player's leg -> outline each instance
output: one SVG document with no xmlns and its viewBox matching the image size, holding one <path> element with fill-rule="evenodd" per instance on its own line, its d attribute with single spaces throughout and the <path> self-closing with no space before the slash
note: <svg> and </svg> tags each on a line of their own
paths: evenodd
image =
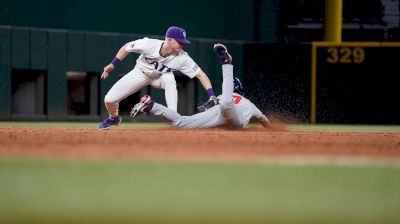
<svg viewBox="0 0 400 224">
<path fill-rule="evenodd" d="M 222 95 L 220 98 L 220 102 L 222 109 L 224 109 L 230 107 L 234 104 L 232 96 L 234 88 L 233 81 L 233 65 L 231 64 L 223 64 L 222 67 L 223 82 L 222 83 Z"/>
<path fill-rule="evenodd" d="M 240 122 L 239 114 L 235 107 L 234 100 L 232 97 L 233 92 L 234 88 L 233 81 L 233 65 L 229 64 L 225 64 L 223 65 L 222 66 L 223 77 L 222 90 L 222 95 L 220 101 L 221 109 L 224 116 L 226 120 L 228 125 L 235 128 L 239 128 L 242 126 Z"/>
<path fill-rule="evenodd" d="M 171 125 L 175 127 L 179 127 L 179 126 L 182 122 L 183 116 L 182 116 L 178 113 L 175 111 L 160 104 L 156 103 L 155 103 L 151 111 L 150 111 L 153 115 L 160 116 L 161 116 L 168 120 Z"/>
<path fill-rule="evenodd" d="M 141 98 L 140 102 L 135 105 L 132 109 L 130 115 L 134 117 L 141 113 L 146 112 L 150 113 L 157 116 L 161 116 L 165 118 L 169 121 L 172 126 L 179 128 L 206 128 L 215 127 L 223 124 L 223 121 L 220 108 L 215 107 L 210 109 L 202 113 L 197 114 L 190 116 L 182 116 L 178 113 L 160 104 L 156 103 L 152 100 L 150 96 L 146 95 Z"/>
<path fill-rule="evenodd" d="M 173 110 L 155 102 L 154 101 L 149 95 L 144 95 L 141 99 L 139 103 L 135 104 L 130 113 L 131 117 L 136 117 L 138 114 L 147 112 L 148 113 L 166 118 L 173 126 L 178 126 L 179 123 L 181 123 L 182 117 L 180 114 Z"/>
<path fill-rule="evenodd" d="M 223 82 L 222 85 L 222 95 L 219 102 L 223 114 L 228 124 L 229 125 L 235 128 L 240 128 L 241 126 L 238 112 L 235 108 L 234 100 L 233 100 L 232 96 L 234 88 L 233 79 L 233 71 L 232 58 L 228 52 L 226 47 L 221 44 L 217 44 L 213 47 L 216 53 L 219 57 L 221 61 L 222 67 Z"/>
<path fill-rule="evenodd" d="M 140 69 L 135 68 L 115 83 L 105 96 L 104 101 L 108 112 L 110 117 L 114 117 L 119 115 L 118 112 L 119 102 L 134 93 L 138 91 L 148 84 L 150 80 L 148 76 L 143 73 Z"/>
<path fill-rule="evenodd" d="M 106 130 L 110 128 L 110 126 L 117 125 L 122 121 L 121 117 L 118 112 L 119 102 L 127 97 L 132 94 L 138 91 L 149 83 L 149 78 L 139 70 L 140 69 L 135 68 L 127 74 L 114 84 L 112 88 L 109 90 L 104 99 L 105 105 L 110 116 L 104 120 L 97 128 L 101 130 Z"/>
<path fill-rule="evenodd" d="M 156 88 L 160 88 L 165 90 L 165 98 L 168 108 L 169 108 L 174 111 L 177 111 L 178 95 L 176 85 L 176 81 L 174 76 L 173 73 L 164 73 L 160 78 L 156 79 L 151 82 L 151 85 Z"/>
</svg>

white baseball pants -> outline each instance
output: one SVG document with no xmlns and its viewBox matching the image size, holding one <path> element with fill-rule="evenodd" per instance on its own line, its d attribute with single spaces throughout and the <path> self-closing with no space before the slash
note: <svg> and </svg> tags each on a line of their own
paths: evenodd
<svg viewBox="0 0 400 224">
<path fill-rule="evenodd" d="M 158 77 L 152 77 L 144 73 L 137 67 L 136 67 L 128 73 L 115 83 L 105 96 L 104 101 L 108 112 L 110 117 L 114 117 L 118 116 L 118 112 L 119 102 L 124 99 L 138 91 L 144 87 L 150 85 L 156 88 L 163 89 L 165 90 L 165 97 L 168 108 L 174 111 L 177 111 L 178 93 L 177 95 L 176 82 L 173 73 L 165 73 Z"/>
</svg>

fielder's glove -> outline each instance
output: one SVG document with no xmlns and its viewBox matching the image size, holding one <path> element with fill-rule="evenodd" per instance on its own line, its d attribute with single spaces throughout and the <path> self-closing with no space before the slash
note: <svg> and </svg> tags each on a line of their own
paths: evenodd
<svg viewBox="0 0 400 224">
<path fill-rule="evenodd" d="M 209 100 L 197 107 L 197 111 L 199 112 L 203 112 L 218 104 L 219 103 L 219 99 L 215 96 L 211 96 L 209 99 Z"/>
</svg>

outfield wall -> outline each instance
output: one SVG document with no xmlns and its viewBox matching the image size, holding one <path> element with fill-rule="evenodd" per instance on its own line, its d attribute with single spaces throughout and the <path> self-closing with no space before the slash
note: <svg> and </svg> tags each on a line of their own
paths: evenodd
<svg viewBox="0 0 400 224">
<path fill-rule="evenodd" d="M 106 116 L 106 110 L 103 104 L 104 96 L 118 78 L 130 71 L 134 66 L 138 54 L 131 53 L 105 81 L 99 79 L 105 65 L 109 63 L 123 44 L 136 39 L 145 37 L 141 35 L 115 33 L 91 32 L 23 27 L 0 26 L 0 50 L 1 54 L 0 63 L 0 120 L 87 120 L 98 120 L 102 116 Z M 221 93 L 221 87 L 222 81 L 220 64 L 213 51 L 213 44 L 217 42 L 227 43 L 235 60 L 235 70 L 240 78 L 242 77 L 243 45 L 245 41 L 233 41 L 192 38 L 192 44 L 184 48 L 209 76 L 217 93 Z M 178 111 L 184 114 L 192 114 L 199 103 L 207 99 L 207 94 L 196 78 L 192 80 L 180 73 L 176 73 L 179 98 Z M 149 93 L 160 103 L 165 103 L 163 91 L 152 88 L 145 88 L 140 92 L 121 103 L 122 112 L 127 114 L 134 103 L 136 103 L 141 95 Z M 155 38 L 163 38 L 163 36 L 147 36 Z"/>
</svg>

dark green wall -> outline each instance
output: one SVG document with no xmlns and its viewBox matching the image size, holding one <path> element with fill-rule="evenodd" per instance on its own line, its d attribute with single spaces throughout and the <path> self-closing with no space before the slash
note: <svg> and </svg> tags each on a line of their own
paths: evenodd
<svg viewBox="0 0 400 224">
<path fill-rule="evenodd" d="M 113 1 L 97 0 L 39 0 L 35 1 L 27 0 L 15 0 L 11 1 L 2 1 L 0 11 L 0 25 L 8 25 L 30 27 L 50 28 L 76 30 L 114 32 L 159 35 L 164 35 L 166 29 L 173 24 L 184 27 L 190 37 L 237 40 L 253 40 L 274 41 L 276 30 L 277 0 L 200 0 L 187 1 L 183 0 L 166 1 L 162 0 L 145 1 L 125 0 Z"/>
<path fill-rule="evenodd" d="M 0 27 L 0 84 L 0 118 L 9 118 L 11 111 L 11 76 L 11 30 Z"/>
<path fill-rule="evenodd" d="M 12 115 L 11 109 L 12 103 L 11 89 L 12 73 L 13 69 L 26 70 L 35 70 L 46 71 L 46 103 L 45 108 L 47 119 L 52 120 L 67 120 L 67 109 L 68 81 L 66 71 L 78 71 L 101 74 L 105 65 L 109 63 L 124 43 L 144 37 L 141 35 L 137 35 L 117 33 L 89 32 L 54 29 L 45 29 L 24 27 L 0 26 L 0 101 L 0 119 L 10 119 Z M 192 44 L 188 45 L 185 49 L 209 77 L 217 94 L 221 93 L 222 80 L 221 75 L 221 67 L 218 60 L 213 51 L 213 44 L 220 40 L 192 38 Z M 105 95 L 118 78 L 118 74 L 125 74 L 133 68 L 138 55 L 133 53 L 126 57 L 108 79 L 100 81 L 100 112 L 103 116 L 107 112 L 103 104 L 103 99 Z M 234 59 L 236 76 L 242 77 L 243 66 L 243 41 L 224 42 L 228 47 Z M 199 82 L 195 81 L 193 92 L 195 96 L 196 104 L 207 100 L 207 94 Z M 163 102 L 164 94 L 153 95 L 157 101 Z M 148 36 L 156 38 L 163 38 L 163 36 Z"/>
</svg>

